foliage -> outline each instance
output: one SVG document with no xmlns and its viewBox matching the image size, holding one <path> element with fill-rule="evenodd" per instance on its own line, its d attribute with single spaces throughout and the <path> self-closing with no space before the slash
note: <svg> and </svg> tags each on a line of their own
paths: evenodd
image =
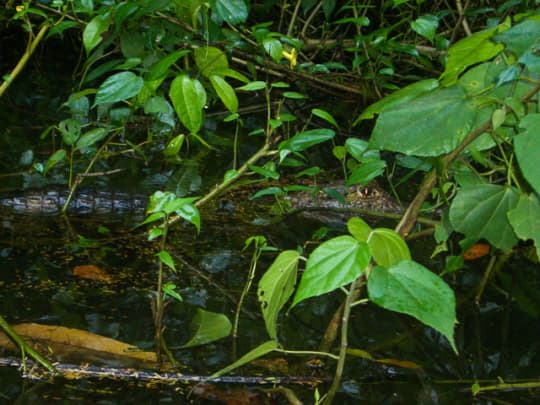
<svg viewBox="0 0 540 405">
<path fill-rule="evenodd" d="M 460 270 L 464 251 L 481 238 L 506 253 L 530 238 L 540 254 L 539 212 L 540 179 L 535 160 L 540 141 L 538 108 L 540 19 L 526 2 L 482 2 L 464 11 L 405 0 L 386 0 L 375 6 L 372 2 L 300 1 L 292 13 L 280 11 L 293 4 L 274 1 L 248 2 L 243 0 L 181 1 L 54 1 L 49 6 L 24 4 L 13 10 L 13 19 L 28 31 L 30 44 L 39 25 L 52 36 L 70 35 L 76 30 L 84 52 L 77 88 L 63 105 L 68 116 L 45 130 L 41 137 L 54 143 L 54 150 L 44 162 L 35 160 L 30 152 L 28 175 L 47 180 L 62 176 L 73 192 L 98 167 L 106 171 L 128 152 L 145 162 L 162 161 L 173 167 L 169 184 L 172 191 L 154 193 L 143 225 L 160 223 L 149 231 L 149 240 L 159 239 L 159 279 L 155 312 L 156 340 L 160 346 L 164 294 L 181 300 L 173 285 L 164 281 L 164 267 L 176 272 L 174 261 L 166 249 L 167 229 L 180 218 L 201 229 L 199 208 L 248 176 L 259 181 L 280 180 L 283 174 L 311 178 L 314 184 L 323 170 L 310 161 L 310 151 L 332 142 L 331 154 L 322 148 L 328 161 L 336 159 L 347 185 L 366 184 L 385 175 L 389 182 L 406 183 L 414 174 L 428 172 L 419 191 L 395 230 L 371 227 L 358 217 L 348 221 L 348 234 L 327 239 L 305 256 L 306 266 L 296 287 L 302 253 L 288 249 L 280 253 L 260 280 L 257 293 L 268 334 L 272 340 L 252 350 L 227 370 L 279 348 L 279 314 L 293 296 L 290 310 L 312 298 L 338 290 L 346 291 L 343 334 L 346 344 L 348 313 L 358 299 L 356 285 L 368 285 L 364 299 L 391 311 L 408 314 L 443 334 L 456 352 L 453 334 L 456 313 L 454 293 L 442 278 L 412 259 L 405 238 L 412 231 L 422 205 L 430 194 L 443 210 L 443 220 L 436 228 L 437 253 L 448 251 L 451 240 L 459 240 L 462 250 L 457 260 L 449 261 L 445 273 Z M 338 118 L 312 94 L 320 88 L 332 95 L 352 94 L 365 107 L 352 123 L 371 133 L 369 141 L 352 136 L 342 142 L 346 118 Z M 225 149 L 232 154 L 230 170 L 205 179 L 188 161 Z M 225 109 L 224 125 L 234 127 L 234 140 L 211 133 L 206 116 L 208 109 Z M 263 100 L 264 122 L 255 128 L 248 127 L 243 107 L 257 99 Z M 286 194 L 306 187 L 288 184 L 263 188 L 254 196 L 273 195 L 282 205 Z M 243 298 L 248 292 L 261 252 L 268 250 L 264 237 L 256 237 L 252 263 Z M 231 327 L 220 314 L 214 318 L 201 315 L 200 335 L 208 335 L 214 320 Z M 293 101 L 305 106 L 314 101 L 306 117 L 285 105 Z M 336 377 L 339 383 L 347 346 L 342 342 Z M 143 131 L 128 131 L 129 125 L 141 119 L 147 123 Z M 4 77 L 3 91 L 21 71 L 16 69 Z M 216 182 L 220 183 L 200 198 L 190 196 Z M 188 345 L 203 344 L 210 339 L 194 338 Z M 279 12 L 280 21 L 267 21 L 273 11 Z M 302 79 L 298 89 L 289 84 Z"/>
</svg>

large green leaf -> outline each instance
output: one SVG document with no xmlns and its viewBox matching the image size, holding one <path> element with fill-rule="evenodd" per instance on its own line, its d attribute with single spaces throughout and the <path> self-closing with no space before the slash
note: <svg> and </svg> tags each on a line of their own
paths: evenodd
<svg viewBox="0 0 540 405">
<path fill-rule="evenodd" d="M 357 118 L 353 124 L 355 127 L 361 120 L 370 119 L 386 109 L 395 108 L 400 105 L 409 103 L 413 100 L 422 95 L 435 89 L 439 86 L 439 82 L 435 79 L 428 79 L 426 80 L 418 81 L 401 89 L 396 91 L 388 96 L 385 97 L 379 101 L 371 105 Z"/>
<path fill-rule="evenodd" d="M 486 238 L 493 246 L 507 251 L 516 244 L 517 239 L 507 218 L 508 211 L 515 208 L 520 193 L 514 188 L 488 184 L 483 185 L 465 186 L 458 192 L 450 207 L 450 223 L 455 230 L 464 234 L 467 239 L 477 239 Z"/>
<path fill-rule="evenodd" d="M 203 86 L 197 79 L 193 79 L 184 73 L 175 78 L 170 87 L 169 95 L 178 116 L 183 125 L 192 133 L 196 133 L 201 129 L 203 121 L 203 109 L 206 103 L 206 93 Z"/>
<path fill-rule="evenodd" d="M 242 0 L 210 0 L 211 9 L 215 14 L 216 18 L 219 22 L 224 21 L 233 24 L 241 23 L 246 21 L 248 15 L 248 11 L 246 3 Z"/>
<path fill-rule="evenodd" d="M 113 75 L 106 79 L 98 89 L 96 95 L 94 106 L 105 103 L 111 103 L 126 100 L 137 95 L 143 87 L 144 83 L 143 79 L 132 72 L 126 71 L 128 72 L 121 72 Z"/>
<path fill-rule="evenodd" d="M 372 255 L 376 263 L 387 268 L 403 260 L 411 260 L 411 255 L 409 249 L 403 238 L 393 230 L 386 228 L 376 228 L 371 233 L 367 241 Z"/>
<path fill-rule="evenodd" d="M 226 337 L 231 333 L 232 326 L 228 318 L 224 314 L 207 311 L 199 308 L 192 322 L 192 327 L 197 330 L 194 335 L 187 343 L 182 346 L 182 348 L 186 348 L 203 345 Z"/>
<path fill-rule="evenodd" d="M 211 378 L 215 378 L 225 374 L 252 361 L 273 351 L 279 349 L 279 345 L 278 342 L 274 340 L 270 340 L 260 345 L 243 356 L 232 364 L 218 371 L 209 377 Z"/>
<path fill-rule="evenodd" d="M 468 67 L 484 61 L 492 59 L 504 49 L 504 45 L 491 42 L 490 39 L 496 32 L 497 28 L 480 31 L 468 36 L 451 46 L 448 52 L 448 57 L 445 70 L 439 79 L 444 86 L 449 86 L 457 82 L 458 76 Z"/>
<path fill-rule="evenodd" d="M 370 252 L 377 264 L 387 268 L 403 260 L 408 260 L 412 258 L 407 244 L 399 234 L 393 230 L 386 228 L 379 228 L 373 229 L 363 220 L 357 217 L 353 217 L 348 221 L 347 226 L 349 232 L 358 240 L 362 242 L 366 242 L 370 248 Z"/>
<path fill-rule="evenodd" d="M 280 310 L 293 293 L 296 280 L 298 263 L 300 255 L 297 251 L 289 250 L 281 253 L 275 260 L 259 281 L 258 290 L 258 296 L 266 326 L 267 331 L 272 339 L 277 339 L 277 319 Z"/>
<path fill-rule="evenodd" d="M 217 94 L 227 109 L 232 113 L 236 113 L 238 110 L 238 99 L 234 90 L 221 76 L 215 75 L 211 75 L 209 78 L 212 85 Z"/>
<path fill-rule="evenodd" d="M 292 305 L 292 307 L 301 301 L 311 297 L 320 295 L 334 290 L 350 283 L 362 274 L 369 263 L 370 257 L 369 249 L 366 243 L 361 242 L 350 236 L 339 236 L 323 243 L 311 253 Z"/>
<path fill-rule="evenodd" d="M 407 103 L 400 103 L 391 108 L 385 108 L 380 114 L 370 140 L 371 147 L 377 149 L 385 149 L 410 155 L 425 156 L 437 156 L 454 150 L 471 129 L 476 117 L 476 109 L 472 101 L 468 100 L 464 89 L 460 86 L 454 86 L 450 88 L 439 89 L 420 96 Z"/>
<path fill-rule="evenodd" d="M 533 195 L 528 196 L 522 195 L 515 209 L 511 210 L 508 214 L 509 220 L 517 236 L 522 240 L 533 239 L 536 248 L 537 256 L 540 257 L 540 204 L 537 198 Z"/>
<path fill-rule="evenodd" d="M 300 152 L 310 147 L 331 139 L 335 136 L 335 132 L 330 129 L 321 128 L 319 129 L 308 130 L 296 135 L 289 139 L 279 144 L 280 158 L 281 163 L 290 152 Z"/>
<path fill-rule="evenodd" d="M 87 56 L 103 39 L 102 34 L 108 30 L 111 22 L 110 14 L 106 13 L 108 14 L 102 15 L 97 15 L 88 23 L 84 29 L 83 34 L 83 43 Z"/>
<path fill-rule="evenodd" d="M 529 114 L 521 119 L 520 123 L 520 127 L 526 129 L 514 138 L 515 151 L 521 171 L 523 175 L 536 192 L 540 194 L 540 171 L 536 165 L 539 164 L 537 160 L 540 155 L 540 114 Z"/>
<path fill-rule="evenodd" d="M 411 260 L 405 260 L 387 269 L 378 266 L 373 269 L 368 280 L 368 296 L 376 304 L 386 309 L 410 315 L 443 334 L 448 340 L 453 350 L 457 352 L 453 336 L 454 324 L 456 320 L 455 297 L 453 292 L 444 280 L 421 265 Z"/>
<path fill-rule="evenodd" d="M 540 22 L 537 17 L 526 20 L 499 34 L 494 39 L 505 44 L 507 51 L 513 52 L 518 59 L 518 62 L 526 66 L 529 71 L 536 73 L 540 73 L 540 58 L 538 54 L 538 50 L 540 43 Z"/>
</svg>

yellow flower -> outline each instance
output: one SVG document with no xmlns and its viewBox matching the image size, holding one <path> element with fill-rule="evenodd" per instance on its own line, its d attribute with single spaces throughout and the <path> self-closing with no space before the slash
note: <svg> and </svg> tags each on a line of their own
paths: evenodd
<svg viewBox="0 0 540 405">
<path fill-rule="evenodd" d="M 284 50 L 282 52 L 282 56 L 290 62 L 290 69 L 294 69 L 297 63 L 297 52 L 295 48 L 292 48 L 291 52 L 288 52 Z"/>
<path fill-rule="evenodd" d="M 16 7 L 16 11 L 19 12 L 20 12 L 24 11 L 25 7 L 24 5 L 17 5 Z"/>
</svg>

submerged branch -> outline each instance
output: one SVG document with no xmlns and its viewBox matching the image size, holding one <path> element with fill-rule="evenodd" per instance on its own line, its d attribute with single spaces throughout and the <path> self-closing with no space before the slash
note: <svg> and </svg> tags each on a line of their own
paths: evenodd
<svg viewBox="0 0 540 405">
<path fill-rule="evenodd" d="M 149 370 L 138 370 L 131 368 L 124 368 L 104 367 L 59 363 L 55 363 L 56 369 L 60 375 L 69 376 L 70 380 L 77 379 L 100 378 L 117 379 L 127 381 L 133 381 L 159 383 L 170 385 L 182 383 L 198 383 L 203 382 L 237 384 L 318 384 L 326 381 L 322 378 L 307 376 L 271 376 L 267 377 L 253 376 L 224 376 L 212 378 L 207 376 L 195 375 L 186 375 L 176 372 L 157 372 Z M 39 369 L 33 367 L 37 364 L 30 360 L 24 362 L 15 358 L 0 358 L 0 366 L 25 367 L 29 370 L 24 377 L 34 380 L 46 380 L 52 377 L 48 374 L 39 373 Z"/>
</svg>

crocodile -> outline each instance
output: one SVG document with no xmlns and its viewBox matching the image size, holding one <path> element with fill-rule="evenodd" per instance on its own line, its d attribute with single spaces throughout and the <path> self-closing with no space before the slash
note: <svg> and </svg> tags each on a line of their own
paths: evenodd
<svg viewBox="0 0 540 405">
<path fill-rule="evenodd" d="M 401 206 L 382 189 L 374 183 L 367 187 L 359 186 L 346 187 L 344 182 L 335 182 L 314 187 L 305 187 L 305 191 L 290 192 L 285 199 L 292 210 L 334 210 L 361 209 L 367 211 L 393 213 L 398 213 L 402 212 Z M 75 192 L 72 196 L 67 207 L 67 213 L 73 215 L 89 215 L 144 214 L 148 200 L 148 195 L 116 191 L 79 190 Z M 60 213 L 69 196 L 69 190 L 30 190 L 17 194 L 0 197 L 0 206 L 9 207 L 14 213 L 37 215 L 55 215 Z"/>
<path fill-rule="evenodd" d="M 67 207 L 67 213 L 74 215 L 96 215 L 133 214 L 144 214 L 148 199 L 146 195 L 123 192 L 111 191 L 79 190 L 75 192 L 72 196 Z M 17 214 L 54 215 L 59 214 L 68 199 L 70 193 L 68 189 L 63 190 L 28 190 L 21 193 L 5 196 L 0 198 L 0 206 L 7 207 Z"/>
</svg>

